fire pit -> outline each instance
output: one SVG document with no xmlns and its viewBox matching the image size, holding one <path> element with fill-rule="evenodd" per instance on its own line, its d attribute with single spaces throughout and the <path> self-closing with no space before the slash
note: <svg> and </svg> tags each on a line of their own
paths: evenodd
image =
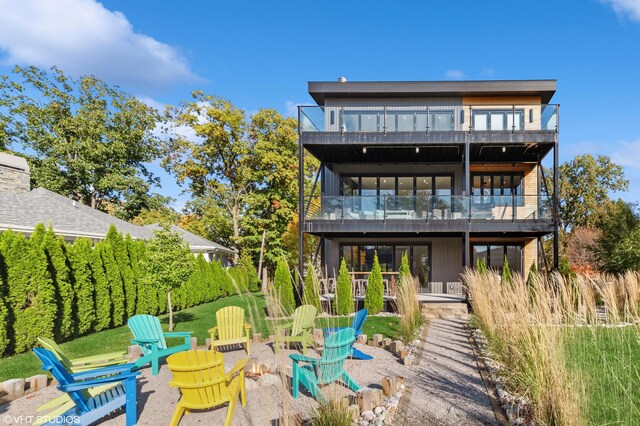
<svg viewBox="0 0 640 426">
<path fill-rule="evenodd" d="M 247 366 L 247 367 L 245 371 L 245 377 L 252 379 L 256 381 L 264 374 L 266 373 L 266 370 L 264 365 L 260 363 L 254 362 Z"/>
</svg>

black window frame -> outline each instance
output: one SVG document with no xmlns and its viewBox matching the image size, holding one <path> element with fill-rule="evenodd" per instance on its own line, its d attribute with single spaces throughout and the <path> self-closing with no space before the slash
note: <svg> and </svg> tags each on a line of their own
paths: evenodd
<svg viewBox="0 0 640 426">
<path fill-rule="evenodd" d="M 475 115 L 486 114 L 488 115 L 487 124 L 487 129 L 482 131 L 521 131 L 525 130 L 525 122 L 524 120 L 525 110 L 519 108 L 517 109 L 473 109 L 472 111 L 471 124 L 474 131 L 476 130 L 474 125 L 475 121 Z M 490 118 L 491 114 L 503 114 L 503 129 L 499 130 L 495 130 L 491 129 L 491 120 Z M 520 117 L 520 129 L 515 129 L 508 125 L 508 114 L 513 114 Z M 515 124 L 515 117 L 514 122 Z"/>
<path fill-rule="evenodd" d="M 524 243 L 520 242 L 471 242 L 471 250 L 472 264 L 475 265 L 476 264 L 475 251 L 475 247 L 480 246 L 486 247 L 487 265 L 491 265 L 490 256 L 490 246 L 498 246 L 502 247 L 504 253 L 506 253 L 506 248 L 509 246 L 517 246 L 520 250 L 520 262 L 519 269 L 515 269 L 510 265 L 511 270 L 520 273 L 522 273 L 524 269 Z M 504 261 L 504 257 L 499 263 L 499 265 L 502 265 Z M 498 266 L 498 271 L 502 271 L 502 266 Z"/>
</svg>

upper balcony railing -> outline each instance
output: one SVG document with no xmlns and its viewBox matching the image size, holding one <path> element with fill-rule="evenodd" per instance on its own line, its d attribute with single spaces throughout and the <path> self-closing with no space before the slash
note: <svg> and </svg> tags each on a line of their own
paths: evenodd
<svg viewBox="0 0 640 426">
<path fill-rule="evenodd" d="M 313 198 L 306 215 L 306 220 L 337 220 L 341 221 L 356 220 L 420 220 L 425 221 L 436 220 L 552 220 L 552 199 L 545 195 L 478 195 L 466 196 L 460 195 L 450 196 L 446 195 L 430 196 L 400 196 L 386 195 L 384 196 L 326 196 Z"/>
<path fill-rule="evenodd" d="M 515 105 L 468 105 L 408 106 L 365 106 L 357 107 L 335 106 L 299 106 L 299 132 L 376 132 L 381 133 L 404 132 L 444 132 L 448 131 L 489 132 L 558 131 L 559 105 L 551 104 L 519 104 Z"/>
</svg>

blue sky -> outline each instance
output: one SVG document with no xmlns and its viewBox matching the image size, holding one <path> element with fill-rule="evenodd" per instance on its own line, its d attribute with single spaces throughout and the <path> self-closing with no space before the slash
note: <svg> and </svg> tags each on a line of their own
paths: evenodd
<svg viewBox="0 0 640 426">
<path fill-rule="evenodd" d="M 188 98 L 193 89 L 224 97 L 250 113 L 261 107 L 273 107 L 286 114 L 295 112 L 295 105 L 313 103 L 306 91 L 307 80 L 336 80 L 339 75 L 351 80 L 538 79 L 558 79 L 558 91 L 552 102 L 561 104 L 560 160 L 565 161 L 581 153 L 606 154 L 624 167 L 632 189 L 621 197 L 632 202 L 640 200 L 640 0 L 502 1 L 409 1 L 388 3 L 365 1 L 318 2 L 300 1 L 242 1 L 232 2 L 204 1 L 110 0 L 99 3 L 94 0 L 0 0 L 0 74 L 7 74 L 14 64 L 43 66 L 57 65 L 75 75 L 93 73 L 154 105 L 173 104 Z M 162 194 L 176 196 L 181 192 L 172 178 L 163 174 Z M 182 206 L 185 197 L 180 197 L 175 206 Z"/>
</svg>

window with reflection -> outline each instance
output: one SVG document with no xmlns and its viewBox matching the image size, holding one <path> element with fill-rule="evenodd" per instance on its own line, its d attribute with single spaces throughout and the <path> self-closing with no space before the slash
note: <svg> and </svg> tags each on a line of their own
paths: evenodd
<svg viewBox="0 0 640 426">
<path fill-rule="evenodd" d="M 378 259 L 383 273 L 397 273 L 400 267 L 403 253 L 407 254 L 412 274 L 418 276 L 422 286 L 426 286 L 426 284 L 430 278 L 431 260 L 431 245 L 428 243 L 419 245 L 359 245 L 341 244 L 340 252 L 341 260 L 344 259 L 347 267 L 350 272 L 370 272 L 373 265 L 374 255 L 377 250 Z M 362 274 L 359 278 L 366 277 Z M 389 274 L 384 278 L 390 278 Z"/>
<path fill-rule="evenodd" d="M 453 111 L 432 111 L 430 114 L 431 117 L 430 130 L 437 131 L 449 131 L 453 130 Z"/>
<path fill-rule="evenodd" d="M 478 243 L 473 243 L 472 248 L 473 266 L 480 259 L 485 259 L 487 266 L 496 270 L 501 271 L 503 267 L 505 258 L 511 271 L 520 273 L 523 269 L 522 265 L 523 245 L 516 243 L 500 243 L 496 244 Z"/>
<path fill-rule="evenodd" d="M 523 129 L 524 111 L 522 110 L 516 110 L 514 115 L 514 110 L 473 110 L 473 130 L 478 131 L 510 131 L 514 130 L 518 131 Z"/>
</svg>

